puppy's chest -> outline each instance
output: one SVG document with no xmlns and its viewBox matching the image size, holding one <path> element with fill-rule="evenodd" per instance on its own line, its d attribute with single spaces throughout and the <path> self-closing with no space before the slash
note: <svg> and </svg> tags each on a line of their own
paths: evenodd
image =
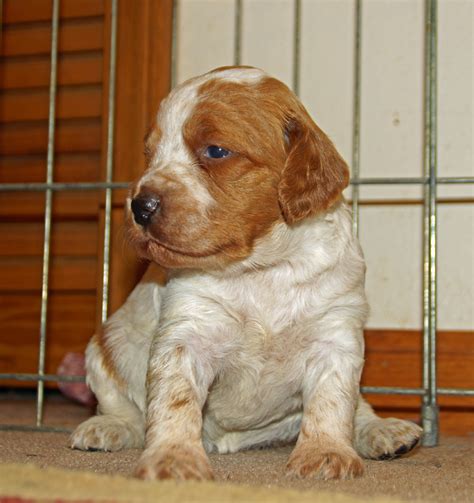
<svg viewBox="0 0 474 503">
<path fill-rule="evenodd" d="M 301 338 L 302 328 L 309 324 L 316 325 L 319 314 L 325 311 L 324 300 L 320 298 L 316 281 L 303 284 L 276 279 L 272 277 L 255 279 L 251 276 L 229 281 L 220 281 L 213 278 L 195 278 L 189 282 L 181 282 L 168 291 L 171 301 L 165 301 L 165 318 L 194 320 L 193 326 L 202 329 L 207 340 L 215 340 L 216 344 L 224 344 L 231 348 L 248 353 L 256 353 L 258 357 L 270 357 L 281 351 L 285 352 L 285 346 L 289 345 L 293 339 Z"/>
<path fill-rule="evenodd" d="M 223 304 L 238 322 L 229 324 L 230 346 L 236 349 L 230 353 L 230 367 L 237 368 L 244 375 L 247 369 L 259 385 L 276 385 L 278 381 L 287 382 L 287 373 L 294 374 L 296 367 L 304 367 L 305 350 L 317 336 L 318 315 L 324 302 L 319 298 L 315 283 L 299 284 L 278 282 L 273 280 L 266 282 L 243 282 L 239 285 L 237 292 L 222 299 Z"/>
<path fill-rule="evenodd" d="M 230 309 L 237 313 L 241 323 L 241 336 L 248 339 L 252 339 L 259 334 L 266 339 L 273 338 L 279 334 L 288 336 L 295 326 L 300 323 L 313 312 L 312 305 L 315 301 L 314 294 L 310 286 L 281 285 L 269 283 L 260 285 L 250 283 L 243 285 L 236 296 L 227 301 Z"/>
<path fill-rule="evenodd" d="M 299 407 L 300 401 L 299 391 L 301 383 L 306 355 L 304 348 L 308 343 L 305 331 L 300 329 L 307 323 L 306 303 L 301 297 L 302 293 L 290 288 L 283 290 L 256 285 L 252 288 L 244 288 L 245 294 L 238 300 L 228 300 L 227 306 L 239 323 L 230 324 L 230 336 L 234 350 L 230 351 L 209 396 L 208 407 L 209 416 L 226 429 L 245 427 L 259 427 L 282 418 Z"/>
</svg>

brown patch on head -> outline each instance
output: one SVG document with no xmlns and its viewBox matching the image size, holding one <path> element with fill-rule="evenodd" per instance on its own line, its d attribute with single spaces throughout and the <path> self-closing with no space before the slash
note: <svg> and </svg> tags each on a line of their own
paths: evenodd
<svg viewBox="0 0 474 503">
<path fill-rule="evenodd" d="M 278 188 L 280 173 L 286 158 L 284 136 L 281 125 L 277 104 L 267 92 L 267 87 L 223 80 L 218 78 L 205 82 L 199 89 L 199 100 L 183 129 L 183 135 L 187 146 L 196 158 L 208 190 L 215 202 L 214 206 L 207 211 L 210 225 L 205 230 L 206 237 L 212 243 L 216 243 L 220 255 L 225 257 L 225 263 L 243 259 L 249 256 L 257 239 L 265 235 L 281 217 L 278 199 Z M 219 159 L 210 158 L 206 153 L 208 146 L 218 146 L 230 152 L 229 156 Z"/>
<path fill-rule="evenodd" d="M 257 84 L 243 84 L 217 79 L 209 81 L 200 88 L 202 102 L 196 107 L 194 118 L 196 126 L 193 131 L 198 143 L 216 144 L 236 152 L 244 152 L 256 167 L 269 162 L 281 178 L 278 187 L 278 199 L 285 220 L 290 224 L 327 210 L 341 197 L 342 190 L 348 185 L 349 179 L 348 167 L 327 136 L 314 122 L 298 99 L 284 84 L 273 78 L 265 77 Z M 212 114 L 208 113 L 209 109 L 213 110 Z"/>
<path fill-rule="evenodd" d="M 228 67 L 209 72 L 212 77 L 199 86 L 196 96 L 186 92 L 186 83 L 180 87 L 166 103 L 164 118 L 173 117 L 174 106 L 181 114 L 189 104 L 191 110 L 178 132 L 164 123 L 163 135 L 155 128 L 147 139 L 148 151 L 163 152 L 172 159 L 177 148 L 181 150 L 178 159 L 156 169 L 156 176 L 148 176 L 140 190 L 154 194 L 160 201 L 160 209 L 144 230 L 130 222 L 131 235 L 141 255 L 171 268 L 188 267 L 219 269 L 250 256 L 258 239 L 264 237 L 276 223 L 284 220 L 290 225 L 327 209 L 338 200 L 348 181 L 347 167 L 326 135 L 318 128 L 294 94 L 283 84 L 275 79 L 264 76 L 246 81 L 244 71 L 241 82 L 219 76 Z M 221 147 L 230 153 L 220 159 L 209 155 L 209 146 Z M 196 78 L 187 85 L 196 86 Z M 181 143 L 173 143 L 182 134 Z"/>
</svg>

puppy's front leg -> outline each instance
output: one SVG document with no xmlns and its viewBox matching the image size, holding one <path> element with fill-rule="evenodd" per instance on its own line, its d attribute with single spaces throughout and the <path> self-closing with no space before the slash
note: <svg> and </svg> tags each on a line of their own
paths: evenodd
<svg viewBox="0 0 474 503">
<path fill-rule="evenodd" d="M 296 445 L 290 456 L 287 467 L 289 473 L 302 477 L 315 477 L 326 479 L 352 478 L 363 474 L 363 462 L 354 449 L 352 443 L 354 414 L 359 392 L 359 382 L 362 365 L 362 344 L 359 338 L 339 332 L 315 343 L 313 356 L 307 360 L 303 389 L 303 415 L 300 432 Z"/>
<path fill-rule="evenodd" d="M 206 400 L 208 389 L 214 377 L 214 373 L 208 356 L 203 352 L 197 352 L 174 337 L 167 341 L 165 334 L 152 345 L 148 374 L 148 397 L 146 446 L 138 464 L 136 475 L 143 479 L 165 479 L 172 478 L 178 480 L 196 479 L 200 480 L 213 478 L 212 470 L 202 444 L 201 434 L 202 424 L 202 409 Z"/>
</svg>

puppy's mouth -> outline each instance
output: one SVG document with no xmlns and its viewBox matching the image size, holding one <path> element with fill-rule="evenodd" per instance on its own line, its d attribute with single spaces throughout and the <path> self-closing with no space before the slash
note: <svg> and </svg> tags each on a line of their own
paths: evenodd
<svg viewBox="0 0 474 503">
<path fill-rule="evenodd" d="M 205 258 L 214 256 L 218 254 L 221 250 L 212 250 L 196 251 L 184 250 L 182 249 L 163 242 L 155 237 L 147 236 L 144 241 L 143 244 L 148 252 L 152 255 L 156 249 L 160 250 L 164 250 L 180 256 L 194 258 Z"/>
<path fill-rule="evenodd" d="M 177 241 L 169 239 L 167 235 L 155 226 L 153 230 L 137 226 L 134 222 L 129 220 L 127 236 L 129 242 L 136 251 L 137 255 L 146 260 L 150 260 L 168 268 L 183 268 L 187 267 L 209 269 L 219 269 L 227 264 L 248 257 L 248 248 L 243 246 L 239 241 L 230 237 L 226 241 L 218 242 L 209 239 L 204 229 L 199 233 L 193 231 L 189 237 L 183 236 Z"/>
<path fill-rule="evenodd" d="M 156 260 L 156 258 L 164 255 L 168 257 L 172 256 L 179 257 L 183 259 L 196 259 L 211 258 L 219 254 L 224 250 L 225 246 L 221 246 L 214 248 L 199 250 L 195 250 L 185 249 L 165 241 L 156 236 L 150 234 L 150 232 L 137 231 L 136 229 L 130 228 L 128 235 L 132 245 L 136 248 L 137 252 L 143 257 L 147 259 Z"/>
</svg>

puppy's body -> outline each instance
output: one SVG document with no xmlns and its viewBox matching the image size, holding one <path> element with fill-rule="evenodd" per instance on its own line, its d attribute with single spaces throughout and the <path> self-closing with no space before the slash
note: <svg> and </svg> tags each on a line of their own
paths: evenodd
<svg viewBox="0 0 474 503">
<path fill-rule="evenodd" d="M 359 383 L 363 362 L 363 328 L 367 314 L 364 281 L 365 267 L 360 247 L 352 235 L 350 215 L 339 194 L 347 182 L 346 167 L 330 143 L 286 88 L 256 69 L 225 69 L 203 76 L 177 89 L 164 104 L 158 117 L 159 134 L 152 142 L 152 165 L 134 190 L 137 199 L 147 197 L 132 225 L 133 237 L 142 254 L 169 268 L 166 282 L 153 265 L 125 304 L 90 343 L 87 354 L 88 380 L 99 401 L 99 415 L 83 423 L 73 435 L 73 447 L 110 450 L 143 445 L 146 425 L 146 447 L 137 472 L 142 478 L 210 478 L 211 472 L 203 447 L 223 453 L 270 443 L 298 439 L 287 468 L 300 476 L 319 475 L 326 478 L 357 476 L 363 471 L 359 454 L 371 458 L 394 457 L 411 449 L 419 440 L 420 428 L 405 421 L 379 419 L 359 395 Z M 247 134 L 229 138 L 224 118 L 234 113 L 234 123 L 239 117 L 242 130 L 252 133 L 253 119 L 264 121 L 268 131 L 257 145 L 248 145 Z M 224 161 L 208 157 L 206 146 L 225 142 L 232 155 L 226 155 Z M 214 107 L 223 126 L 206 117 L 201 103 Z M 258 119 L 244 115 L 254 102 L 261 106 Z M 205 171 L 197 170 L 193 154 Z M 159 200 L 160 212 L 155 215 L 155 201 Z M 246 103 L 239 115 L 239 101 Z M 191 249 L 185 239 L 194 239 Z M 153 213 L 147 209 L 153 200 Z"/>
</svg>

